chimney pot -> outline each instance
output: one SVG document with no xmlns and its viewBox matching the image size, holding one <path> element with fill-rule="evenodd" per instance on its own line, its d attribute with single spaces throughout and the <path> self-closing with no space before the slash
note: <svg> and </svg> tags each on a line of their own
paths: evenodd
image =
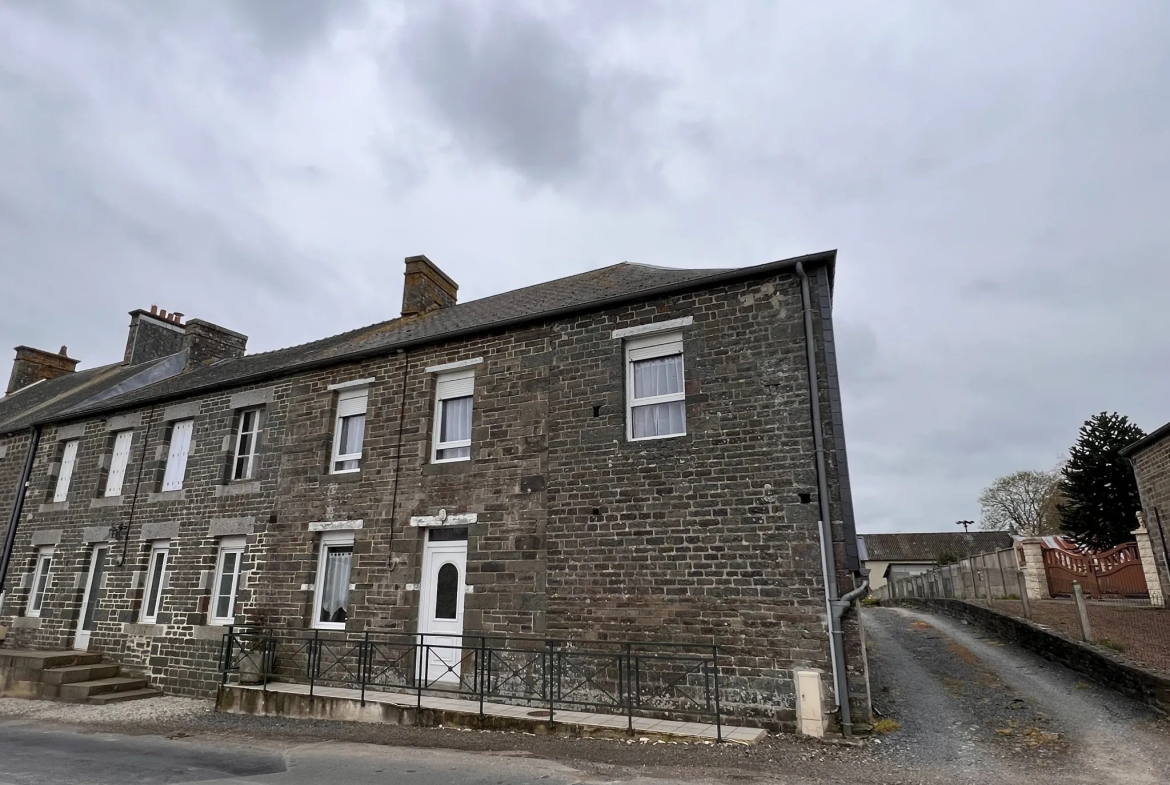
<svg viewBox="0 0 1170 785">
<path fill-rule="evenodd" d="M 158 309 L 157 305 L 152 304 L 150 308 L 150 312 L 153 316 L 158 314 Z"/>
<path fill-rule="evenodd" d="M 160 318 L 167 319 L 167 310 L 163 309 L 159 309 L 158 315 Z"/>
<path fill-rule="evenodd" d="M 406 257 L 402 313 L 404 317 L 421 315 L 440 308 L 456 305 L 458 285 L 436 265 L 424 255 Z"/>
<path fill-rule="evenodd" d="M 60 349 L 58 354 L 61 356 L 66 357 L 68 356 L 67 346 L 63 345 L 62 345 Z"/>
</svg>

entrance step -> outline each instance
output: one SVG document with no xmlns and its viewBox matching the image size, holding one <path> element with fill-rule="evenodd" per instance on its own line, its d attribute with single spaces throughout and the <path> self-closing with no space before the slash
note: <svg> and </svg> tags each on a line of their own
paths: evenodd
<svg viewBox="0 0 1170 785">
<path fill-rule="evenodd" d="M 120 664 L 104 662 L 101 654 L 73 651 L 48 651 L 0 649 L 0 697 L 12 697 L 55 700 L 77 703 L 104 704 L 160 696 L 161 691 L 151 687 L 145 678 L 122 675 Z"/>
<path fill-rule="evenodd" d="M 141 678 L 119 677 L 115 677 L 65 684 L 61 686 L 59 694 L 61 700 L 69 702 L 84 702 L 93 696 L 111 693 L 135 691 L 145 689 L 148 685 L 147 679 Z"/>
<path fill-rule="evenodd" d="M 162 692 L 155 688 L 145 688 L 143 689 L 106 693 L 91 696 L 86 703 L 97 705 L 103 705 L 163 696 Z"/>
</svg>

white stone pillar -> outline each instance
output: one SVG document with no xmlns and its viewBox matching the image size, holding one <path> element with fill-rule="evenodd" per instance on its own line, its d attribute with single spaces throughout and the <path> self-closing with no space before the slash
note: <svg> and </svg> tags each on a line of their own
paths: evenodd
<svg viewBox="0 0 1170 785">
<path fill-rule="evenodd" d="M 1151 544 L 1149 532 L 1145 527 L 1142 512 L 1137 512 L 1138 519 L 1141 527 L 1131 533 L 1137 543 L 1151 604 L 1155 607 L 1165 607 L 1165 597 L 1163 592 L 1155 555 Z"/>
<path fill-rule="evenodd" d="M 1020 570 L 1024 575 L 1028 598 L 1032 600 L 1050 599 L 1046 573 L 1043 561 L 1043 539 L 1038 537 L 1029 537 L 1018 541 L 1016 545 L 1017 555 L 1022 554 L 1023 560 Z"/>
</svg>

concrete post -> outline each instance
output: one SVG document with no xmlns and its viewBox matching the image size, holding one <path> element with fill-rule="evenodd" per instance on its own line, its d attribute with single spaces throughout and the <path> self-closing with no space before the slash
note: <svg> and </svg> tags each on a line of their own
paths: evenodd
<svg viewBox="0 0 1170 785">
<path fill-rule="evenodd" d="M 1078 611 L 1083 638 L 1087 642 L 1092 642 L 1092 631 L 1082 588 L 1079 581 L 1074 581 L 1072 585 L 1075 603 Z"/>
<path fill-rule="evenodd" d="M 1141 527 L 1131 532 L 1137 543 L 1145 579 L 1149 594 L 1151 605 L 1155 607 L 1165 607 L 1165 596 L 1163 592 L 1155 554 L 1151 544 L 1149 531 L 1144 527 L 1144 519 L 1139 511 L 1138 516 Z"/>
<path fill-rule="evenodd" d="M 1025 579 L 1027 597 L 1032 600 L 1050 599 L 1046 573 L 1043 561 L 1043 539 L 1036 537 L 1028 537 L 1017 542 L 1017 552 L 1022 553 L 1023 561 L 1019 568 Z"/>
<path fill-rule="evenodd" d="M 1026 619 L 1031 620 L 1030 602 L 1027 589 L 1026 579 L 1022 571 L 1016 571 L 1019 588 L 1019 593 L 1023 606 L 1024 615 Z"/>
</svg>

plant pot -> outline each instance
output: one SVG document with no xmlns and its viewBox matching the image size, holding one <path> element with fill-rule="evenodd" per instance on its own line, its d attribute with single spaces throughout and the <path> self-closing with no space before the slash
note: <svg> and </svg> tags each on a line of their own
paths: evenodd
<svg viewBox="0 0 1170 785">
<path fill-rule="evenodd" d="M 265 679 L 265 674 L 271 674 L 272 655 L 265 647 L 244 652 L 239 661 L 239 684 L 261 684 Z"/>
</svg>

